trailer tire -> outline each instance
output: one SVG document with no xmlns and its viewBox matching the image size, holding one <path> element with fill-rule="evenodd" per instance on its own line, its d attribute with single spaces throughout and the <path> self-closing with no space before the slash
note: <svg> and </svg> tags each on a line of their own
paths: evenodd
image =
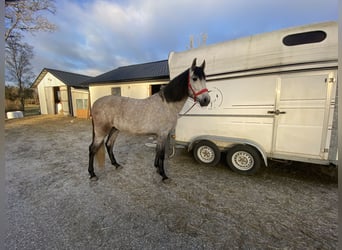
<svg viewBox="0 0 342 250">
<path fill-rule="evenodd" d="M 216 166 L 219 162 L 221 157 L 221 153 L 217 145 L 210 141 L 206 140 L 201 140 L 194 145 L 193 151 L 193 155 L 196 161 L 202 165 L 204 165 L 210 167 Z"/>
<path fill-rule="evenodd" d="M 260 170 L 261 166 L 261 158 L 259 153 L 256 149 L 251 146 L 247 145 L 244 145 L 240 144 L 242 145 L 237 145 L 233 147 L 227 151 L 226 160 L 227 163 L 230 168 L 235 172 L 246 175 L 251 175 L 255 174 Z"/>
</svg>

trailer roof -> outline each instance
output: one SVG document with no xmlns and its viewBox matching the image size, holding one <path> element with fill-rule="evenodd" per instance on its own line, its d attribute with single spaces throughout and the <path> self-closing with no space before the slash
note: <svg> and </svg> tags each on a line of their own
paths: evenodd
<svg viewBox="0 0 342 250">
<path fill-rule="evenodd" d="M 205 70 L 207 75 L 212 75 L 226 73 L 281 66 L 332 61 L 337 62 L 338 52 L 338 26 L 336 22 L 326 22 L 322 23 L 314 24 L 304 26 L 285 29 L 246 37 L 188 50 L 183 52 L 171 52 L 169 56 L 169 60 L 170 80 L 182 72 L 191 65 L 192 60 L 196 57 L 199 63 L 205 59 L 207 65 Z"/>
</svg>

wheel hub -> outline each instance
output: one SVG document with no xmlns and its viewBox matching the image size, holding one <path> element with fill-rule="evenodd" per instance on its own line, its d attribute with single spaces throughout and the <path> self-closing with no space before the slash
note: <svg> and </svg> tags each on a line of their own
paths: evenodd
<svg viewBox="0 0 342 250">
<path fill-rule="evenodd" d="M 215 156 L 214 152 L 213 151 L 210 147 L 206 146 L 203 146 L 199 148 L 198 153 L 198 157 L 204 162 L 209 163 L 213 161 Z"/>
<path fill-rule="evenodd" d="M 240 169 L 245 171 L 250 169 L 253 167 L 254 163 L 253 157 L 248 153 L 243 151 L 239 151 L 235 153 L 234 153 L 232 157 L 232 162 L 236 168 Z"/>
</svg>

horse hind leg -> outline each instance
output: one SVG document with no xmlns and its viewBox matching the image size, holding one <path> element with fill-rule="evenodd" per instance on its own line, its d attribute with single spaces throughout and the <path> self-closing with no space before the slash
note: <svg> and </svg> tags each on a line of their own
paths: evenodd
<svg viewBox="0 0 342 250">
<path fill-rule="evenodd" d="M 89 147 L 89 160 L 88 171 L 90 175 L 90 179 L 92 180 L 96 180 L 98 179 L 94 171 L 94 159 L 96 155 L 96 157 L 100 167 L 104 166 L 104 161 L 105 157 L 104 153 L 104 140 L 106 136 L 109 132 L 103 129 L 99 129 L 99 125 L 98 125 L 94 122 L 94 118 L 93 116 L 92 123 L 92 129 L 93 133 L 92 142 Z"/>
<path fill-rule="evenodd" d="M 113 165 L 117 168 L 121 166 L 117 161 L 114 155 L 113 150 L 114 144 L 119 132 L 116 128 L 113 127 L 110 132 L 107 138 L 106 143 L 105 143 L 108 154 L 112 165 Z"/>
<path fill-rule="evenodd" d="M 161 138 L 158 138 L 158 141 L 156 149 L 156 155 L 154 164 L 157 169 L 158 169 L 158 173 L 162 176 L 162 180 L 164 181 L 168 179 L 168 178 L 165 173 L 164 167 L 165 151 L 165 144 L 166 140 L 162 140 Z"/>
<path fill-rule="evenodd" d="M 103 140 L 99 142 L 96 142 L 96 140 L 93 140 L 93 141 L 89 147 L 89 162 L 88 171 L 90 175 L 90 179 L 93 180 L 97 180 L 98 178 L 95 173 L 94 170 L 94 158 L 96 154 L 100 148 L 102 145 L 103 147 Z"/>
</svg>

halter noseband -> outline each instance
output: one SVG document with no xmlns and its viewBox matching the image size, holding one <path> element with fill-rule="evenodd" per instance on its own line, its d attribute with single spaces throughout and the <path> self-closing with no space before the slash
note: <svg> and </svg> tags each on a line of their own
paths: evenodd
<svg viewBox="0 0 342 250">
<path fill-rule="evenodd" d="M 198 96 L 206 92 L 208 92 L 208 89 L 207 88 L 203 88 L 203 89 L 197 92 L 195 92 L 195 91 L 190 83 L 190 71 L 189 69 L 188 84 L 188 88 L 192 91 L 193 95 L 194 102 L 196 102 L 197 96 Z"/>
</svg>

